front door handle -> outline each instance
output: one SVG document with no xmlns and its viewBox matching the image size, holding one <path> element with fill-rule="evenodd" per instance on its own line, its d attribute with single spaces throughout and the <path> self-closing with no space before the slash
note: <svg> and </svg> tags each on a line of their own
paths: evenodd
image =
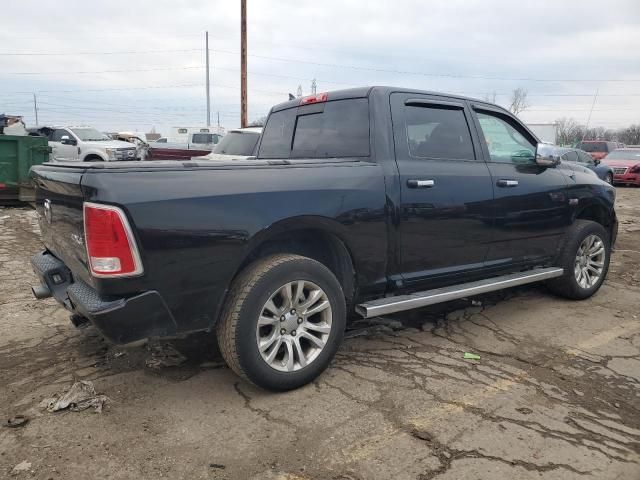
<svg viewBox="0 0 640 480">
<path fill-rule="evenodd" d="M 406 181 L 409 188 L 431 188 L 435 185 L 435 181 L 432 179 L 424 180 L 414 179 L 410 179 Z"/>
<path fill-rule="evenodd" d="M 497 181 L 497 185 L 500 187 L 515 187 L 519 184 L 518 180 L 508 179 L 501 179 Z"/>
</svg>

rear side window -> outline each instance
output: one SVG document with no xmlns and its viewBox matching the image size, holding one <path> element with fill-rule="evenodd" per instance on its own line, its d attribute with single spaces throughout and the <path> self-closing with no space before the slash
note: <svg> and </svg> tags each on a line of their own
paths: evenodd
<svg viewBox="0 0 640 480">
<path fill-rule="evenodd" d="M 260 158 L 319 158 L 360 157 L 369 155 L 369 119 L 368 100 L 364 98 L 332 101 L 325 103 L 318 112 L 318 105 L 309 113 L 306 107 L 293 108 L 271 114 L 264 131 L 258 156 Z"/>
<path fill-rule="evenodd" d="M 410 106 L 406 108 L 406 124 L 407 138 L 410 155 L 415 158 L 462 159 L 471 160 L 475 158 L 470 133 L 464 113 L 462 109 L 455 109 L 434 107 Z"/>
<path fill-rule="evenodd" d="M 579 161 L 578 158 L 578 154 L 574 151 L 569 151 L 562 155 L 562 159 L 567 160 L 565 161 L 575 162 Z"/>
</svg>

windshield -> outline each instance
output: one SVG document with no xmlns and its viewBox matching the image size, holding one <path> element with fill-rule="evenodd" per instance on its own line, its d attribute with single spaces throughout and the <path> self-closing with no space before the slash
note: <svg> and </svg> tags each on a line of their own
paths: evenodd
<svg viewBox="0 0 640 480">
<path fill-rule="evenodd" d="M 213 150 L 213 153 L 231 155 L 250 156 L 254 154 L 255 147 L 260 137 L 259 133 L 246 131 L 248 132 L 230 132 L 223 137 Z"/>
<path fill-rule="evenodd" d="M 606 142 L 581 142 L 576 148 L 580 149 L 587 152 L 607 152 Z"/>
<path fill-rule="evenodd" d="M 640 149 L 638 151 L 622 150 L 615 150 L 606 156 L 607 159 L 619 159 L 636 160 L 640 160 Z"/>
<path fill-rule="evenodd" d="M 95 129 L 91 128 L 71 128 L 72 132 L 82 141 L 100 141 L 109 140 L 109 137 L 100 132 Z"/>
</svg>

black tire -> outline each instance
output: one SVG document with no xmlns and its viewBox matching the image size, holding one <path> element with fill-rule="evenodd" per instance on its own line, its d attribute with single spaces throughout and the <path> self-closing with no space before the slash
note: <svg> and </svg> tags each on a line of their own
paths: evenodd
<svg viewBox="0 0 640 480">
<path fill-rule="evenodd" d="M 610 173 L 608 173 L 605 178 L 606 183 L 613 185 L 613 175 Z"/>
<path fill-rule="evenodd" d="M 250 265 L 234 280 L 216 329 L 218 341 L 222 355 L 229 367 L 240 376 L 260 387 L 275 391 L 285 391 L 300 387 L 312 381 L 326 369 L 340 346 L 344 333 L 346 321 L 346 310 L 344 294 L 338 281 L 331 271 L 319 262 L 305 257 L 289 254 L 278 254 L 261 259 Z M 263 307 L 273 293 L 286 283 L 300 280 L 312 282 L 322 289 L 328 298 L 332 314 L 331 330 L 324 347 L 315 359 L 303 368 L 295 371 L 285 372 L 274 369 L 263 359 L 259 351 L 256 336 L 257 323 Z"/>
<path fill-rule="evenodd" d="M 557 266 L 564 268 L 564 275 L 555 279 L 548 281 L 547 286 L 555 294 L 566 298 L 579 300 L 588 298 L 598 291 L 607 275 L 610 259 L 611 249 L 609 235 L 603 226 L 595 222 L 586 220 L 576 220 L 568 232 L 565 243 L 561 253 L 558 258 Z M 575 274 L 576 258 L 579 249 L 583 241 L 591 235 L 595 235 L 604 243 L 604 255 L 602 272 L 599 278 L 593 285 L 588 288 L 584 288 L 579 284 Z"/>
<path fill-rule="evenodd" d="M 104 161 L 105 160 L 101 157 L 97 155 L 87 155 L 89 156 L 85 157 L 83 161 L 86 162 Z"/>
</svg>

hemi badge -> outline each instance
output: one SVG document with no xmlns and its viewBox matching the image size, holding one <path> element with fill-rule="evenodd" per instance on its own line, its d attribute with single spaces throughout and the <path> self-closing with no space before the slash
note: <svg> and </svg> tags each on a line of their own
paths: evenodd
<svg viewBox="0 0 640 480">
<path fill-rule="evenodd" d="M 573 205 L 578 205 L 579 201 L 577 198 L 570 198 L 569 201 L 569 205 L 575 206 Z"/>
</svg>

